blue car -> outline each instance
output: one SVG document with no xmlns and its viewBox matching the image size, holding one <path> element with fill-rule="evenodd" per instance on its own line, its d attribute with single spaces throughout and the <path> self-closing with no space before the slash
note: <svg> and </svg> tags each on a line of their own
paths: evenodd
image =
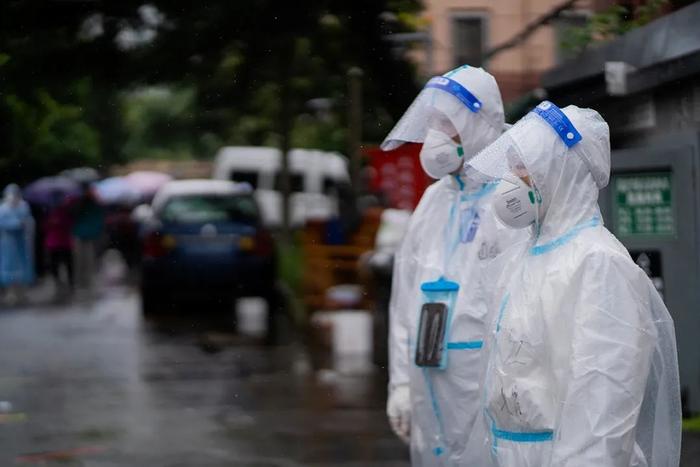
<svg viewBox="0 0 700 467">
<path fill-rule="evenodd" d="M 261 224 L 260 214 L 250 186 L 244 183 L 208 180 L 186 180 L 169 182 L 160 189 L 153 200 L 150 215 L 143 223 L 142 232 L 143 253 L 141 283 L 142 309 L 145 314 L 160 312 L 184 298 L 207 298 L 218 297 L 223 300 L 233 300 L 239 297 L 257 296 L 269 299 L 274 296 L 275 274 L 275 249 L 271 235 Z"/>
</svg>

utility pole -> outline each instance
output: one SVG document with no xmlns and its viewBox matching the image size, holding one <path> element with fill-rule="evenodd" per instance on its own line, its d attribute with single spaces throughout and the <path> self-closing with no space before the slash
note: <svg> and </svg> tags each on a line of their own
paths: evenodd
<svg viewBox="0 0 700 467">
<path fill-rule="evenodd" d="M 280 94 L 280 108 L 278 126 L 278 130 L 280 137 L 280 178 L 282 222 L 281 239 L 283 243 L 290 244 L 292 240 L 291 229 L 291 208 L 290 204 L 291 192 L 291 183 L 289 154 L 291 150 L 291 133 L 293 114 L 293 99 L 291 89 L 293 58 L 294 49 L 290 44 L 286 44 L 281 47 L 282 53 L 282 60 L 280 60 L 279 76 Z"/>
<path fill-rule="evenodd" d="M 353 191 L 356 196 L 361 192 L 360 185 L 361 152 L 362 128 L 362 81 L 363 71 L 357 67 L 352 67 L 348 72 L 348 153 L 350 160 L 350 173 Z"/>
</svg>

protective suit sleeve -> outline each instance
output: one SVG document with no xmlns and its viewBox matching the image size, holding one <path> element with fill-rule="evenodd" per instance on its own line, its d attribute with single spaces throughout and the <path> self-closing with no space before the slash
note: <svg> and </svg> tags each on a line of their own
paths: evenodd
<svg viewBox="0 0 700 467">
<path fill-rule="evenodd" d="M 418 312 L 415 308 L 420 291 L 415 283 L 417 272 L 419 266 L 416 253 L 421 235 L 420 231 L 424 223 L 424 219 L 435 197 L 435 185 L 431 185 L 425 192 L 411 218 L 406 232 L 394 259 L 391 295 L 389 307 L 389 344 L 390 388 L 409 383 L 410 347 L 409 325 L 411 312 Z"/>
<path fill-rule="evenodd" d="M 563 313 L 571 318 L 572 334 L 568 372 L 563 372 L 563 394 L 553 446 L 551 466 L 562 467 L 586 466 L 607 467 L 629 467 L 640 451 L 635 445 L 635 432 L 651 365 L 651 357 L 656 344 L 656 333 L 650 310 L 648 280 L 629 258 L 618 252 L 594 251 L 587 255 L 572 281 L 571 294 L 560 306 L 572 307 L 573 314 Z"/>
</svg>

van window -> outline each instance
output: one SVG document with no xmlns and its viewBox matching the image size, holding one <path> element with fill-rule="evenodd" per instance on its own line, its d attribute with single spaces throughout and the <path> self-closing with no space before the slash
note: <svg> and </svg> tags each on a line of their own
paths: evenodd
<svg viewBox="0 0 700 467">
<path fill-rule="evenodd" d="M 251 185 L 252 189 L 257 189 L 258 183 L 258 173 L 254 171 L 245 171 L 237 170 L 232 173 L 230 179 L 234 182 L 245 182 Z"/>
<path fill-rule="evenodd" d="M 338 193 L 338 184 L 337 180 L 333 179 L 334 178 L 325 177 L 323 181 L 323 193 L 326 195 L 333 195 Z"/>
<path fill-rule="evenodd" d="M 304 174 L 292 173 L 290 175 L 290 187 L 292 193 L 300 192 L 304 192 Z M 274 189 L 277 191 L 281 191 L 282 187 L 281 180 L 281 175 L 278 171 L 275 175 Z"/>
</svg>

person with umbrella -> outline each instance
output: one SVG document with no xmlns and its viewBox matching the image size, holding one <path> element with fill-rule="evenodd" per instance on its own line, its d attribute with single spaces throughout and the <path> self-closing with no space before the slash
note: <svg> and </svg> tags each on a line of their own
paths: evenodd
<svg viewBox="0 0 700 467">
<path fill-rule="evenodd" d="M 115 249 L 121 253 L 130 268 L 138 263 L 140 249 L 140 243 L 137 225 L 131 217 L 132 211 L 143 199 L 142 193 L 128 181 L 126 177 L 116 176 L 102 180 L 94 185 L 95 192 L 99 200 L 105 207 L 105 228 L 107 247 Z"/>
<path fill-rule="evenodd" d="M 88 184 L 83 184 L 83 195 L 73 203 L 74 220 L 72 232 L 73 236 L 73 244 L 75 259 L 75 273 L 76 285 L 81 288 L 91 289 L 96 267 L 97 245 L 102 236 L 104 230 L 105 214 L 103 207 L 99 204 L 94 188 Z"/>
<path fill-rule="evenodd" d="M 30 203 L 37 206 L 46 207 L 50 206 L 54 203 L 56 194 L 58 193 L 65 198 L 81 196 L 81 184 L 73 179 L 63 176 L 51 176 L 49 177 L 43 177 L 31 183 L 25 187 L 23 191 L 25 200 Z"/>
<path fill-rule="evenodd" d="M 43 224 L 43 246 L 47 256 L 49 269 L 54 279 L 57 292 L 61 291 L 63 283 L 61 279 L 61 269 L 64 268 L 66 272 L 67 284 L 70 289 L 74 287 L 73 248 L 72 230 L 73 220 L 67 201 L 61 192 L 57 190 L 53 194 L 54 201 L 47 211 Z"/>
<path fill-rule="evenodd" d="M 78 198 L 81 194 L 81 184 L 73 178 L 62 175 L 57 176 L 49 176 L 40 178 L 28 184 L 23 190 L 23 197 L 29 204 L 36 222 L 35 231 L 34 248 L 35 266 L 39 274 L 44 273 L 43 266 L 49 266 L 49 258 L 45 257 L 46 249 L 45 251 L 46 241 L 43 235 L 47 232 L 44 223 L 47 213 L 54 205 L 57 197 L 64 199 Z"/>
<path fill-rule="evenodd" d="M 24 289 L 33 282 L 35 277 L 33 259 L 33 250 L 34 220 L 31 214 L 29 206 L 22 198 L 20 189 L 15 183 L 5 187 L 3 200 L 0 206 L 0 284 L 14 294 L 14 300 L 20 301 L 24 300 Z"/>
</svg>

